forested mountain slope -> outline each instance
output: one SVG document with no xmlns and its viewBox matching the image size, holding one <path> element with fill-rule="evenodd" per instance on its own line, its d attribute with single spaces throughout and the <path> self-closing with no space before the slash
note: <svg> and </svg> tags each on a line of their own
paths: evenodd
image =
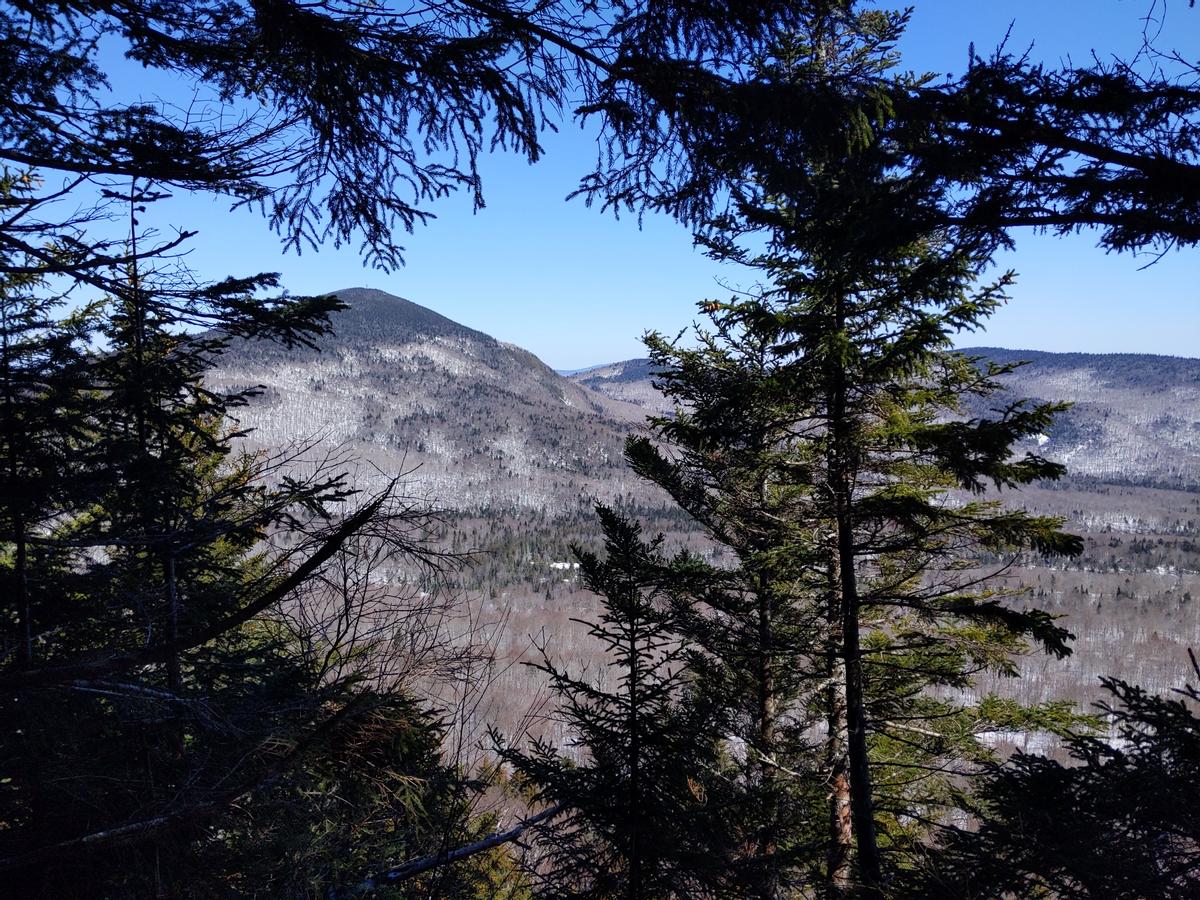
<svg viewBox="0 0 1200 900">
<path fill-rule="evenodd" d="M 460 511 L 507 512 L 533 509 L 570 514 L 589 507 L 595 498 L 616 499 L 646 492 L 625 469 L 622 456 L 623 437 L 644 415 L 640 408 L 597 394 L 560 376 L 528 352 L 458 324 L 426 308 L 377 290 L 352 289 L 336 292 L 350 307 L 334 316 L 335 334 L 323 339 L 320 351 L 240 343 L 207 378 L 213 388 L 262 385 L 262 394 L 238 414 L 253 446 L 278 449 L 300 442 L 317 441 L 316 452 L 342 447 L 361 460 L 360 477 L 371 482 L 412 470 L 412 481 L 441 507 Z"/>
</svg>

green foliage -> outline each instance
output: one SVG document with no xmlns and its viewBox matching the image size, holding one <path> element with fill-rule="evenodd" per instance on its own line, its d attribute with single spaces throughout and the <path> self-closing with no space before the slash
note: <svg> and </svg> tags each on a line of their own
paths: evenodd
<svg viewBox="0 0 1200 900">
<path fill-rule="evenodd" d="M 0 234 L 0 247 L 43 258 L 51 241 L 63 252 L 59 270 L 84 283 L 108 289 L 118 278 L 93 262 L 161 255 L 193 235 L 185 228 L 131 252 L 120 237 L 100 236 L 97 224 L 124 206 L 123 186 L 134 177 L 154 184 L 153 200 L 164 200 L 174 191 L 203 193 L 262 210 L 287 247 L 300 251 L 328 242 L 358 245 L 367 263 L 390 270 L 403 262 L 398 235 L 428 221 L 431 203 L 455 191 L 467 191 L 477 209 L 485 204 L 477 159 L 493 149 L 511 150 L 535 162 L 542 154 L 540 131 L 556 123 L 568 98 L 611 122 L 613 149 L 632 150 L 674 105 L 661 84 L 693 68 L 698 75 L 758 49 L 792 16 L 792 4 L 781 0 L 745 5 L 705 2 L 575 4 L 571 2 L 455 2 L 435 9 L 383 7 L 351 0 L 243 2 L 220 0 L 135 0 L 116 6 L 96 0 L 6 0 L 0 7 L 0 70 L 6 113 L 0 120 L 0 163 L 57 175 L 29 200 L 45 217 L 10 221 Z M 121 54 L 150 76 L 182 81 L 186 99 L 154 103 L 111 89 L 102 53 Z M 82 202 L 54 206 L 64 194 Z M 90 188 L 99 182 L 99 203 Z"/>
<path fill-rule="evenodd" d="M 260 337 L 307 341 L 323 332 L 329 299 L 254 307 L 242 281 L 193 295 L 132 274 L 119 294 L 62 324 L 54 321 L 37 279 L 4 294 L 6 365 L 0 370 L 9 483 L 29 483 L 2 496 L 0 576 L 18 587 L 0 622 L 6 653 L 0 660 L 0 715 L 13 725 L 0 736 L 0 862 L 13 888 L 30 897 L 256 895 L 311 896 L 311 885 L 334 886 L 374 863 L 365 854 L 427 853 L 487 826 L 472 821 L 464 775 L 438 758 L 442 726 L 395 685 L 391 694 L 367 689 L 363 677 L 385 664 L 389 632 L 358 639 L 359 615 L 386 615 L 388 593 L 375 587 L 369 607 L 354 591 L 356 565 L 389 556 L 427 564 L 418 544 L 425 513 L 392 505 L 384 493 L 350 516 L 336 515 L 351 493 L 339 472 L 319 469 L 308 480 L 280 476 L 266 457 L 235 452 L 227 414 L 246 395 L 207 391 L 201 377 L 230 341 L 228 334 L 194 333 L 190 324 L 209 319 Z M 465 891 L 498 875 L 472 862 L 449 873 Z M 94 336 L 103 337 L 103 353 L 84 346 Z M 324 559 L 337 566 L 338 579 L 325 577 Z M 484 862 L 502 872 L 501 853 Z M 31 438 L 47 449 L 26 454 Z M 280 856 L 261 856 L 267 844 Z"/>
<path fill-rule="evenodd" d="M 1061 234 L 1092 228 L 1103 248 L 1123 251 L 1195 246 L 1200 239 L 1200 158 L 1196 136 L 1200 110 L 1196 62 L 1166 46 L 1149 45 L 1132 58 L 1041 64 L 1023 47 L 1002 46 L 984 53 L 969 43 L 963 72 L 944 76 L 909 72 L 892 65 L 908 15 L 852 0 L 805 0 L 792 5 L 794 20 L 781 23 L 767 51 L 737 60 L 721 72 L 691 71 L 671 82 L 672 116 L 658 121 L 657 139 L 606 162 L 585 186 L 620 198 L 629 205 L 660 208 L 709 231 L 709 240 L 725 242 L 741 196 L 787 196 L 796 204 L 797 222 L 826 223 L 854 211 L 820 188 L 820 156 L 853 152 L 874 158 L 896 180 L 894 217 L 864 223 L 852 241 L 863 247 L 893 231 L 967 231 L 986 253 L 1011 242 L 1014 228 L 1041 228 Z M 1172 11 L 1172 20 L 1196 15 L 1194 10 Z M 755 225 L 762 226 L 775 215 L 762 212 Z"/>
<path fill-rule="evenodd" d="M 17 273 L 0 276 L 0 495 L 6 498 L 0 518 L 0 545 L 10 552 L 2 565 L 6 595 L 11 603 L 0 617 L 0 634 L 4 634 L 3 652 L 14 653 L 24 666 L 34 659 L 34 619 L 58 599 L 44 589 L 36 599 L 30 578 L 31 557 L 39 557 L 38 567 L 51 568 L 61 565 L 63 554 L 30 542 L 35 535 L 53 527 L 65 493 L 79 489 L 80 467 L 71 459 L 71 449 L 87 429 L 80 412 L 89 385 L 86 344 L 94 328 L 93 312 L 85 309 L 61 321 L 57 315 L 62 299 L 43 294 L 43 279 L 32 264 L 24 274 L 9 264 L 13 257 L 0 251 L 2 267 Z M 30 189 L 27 180 L 11 177 L 7 171 L 0 180 L 0 208 Z"/>
<path fill-rule="evenodd" d="M 825 719 L 812 697 L 813 686 L 827 671 L 828 642 L 819 624 L 825 619 L 819 596 L 823 550 L 812 522 L 800 513 L 812 499 L 802 473 L 815 462 L 794 445 L 792 395 L 762 334 L 737 331 L 719 319 L 714 333 L 702 333 L 697 349 L 676 348 L 655 334 L 647 339 L 663 392 L 676 403 L 676 414 L 652 420 L 652 427 L 665 439 L 665 451 L 645 438 L 631 438 L 626 451 L 633 470 L 659 485 L 728 552 L 733 563 L 721 567 L 695 555 L 683 554 L 662 567 L 660 578 L 675 607 L 700 696 L 725 711 L 722 738 L 735 746 L 741 761 L 724 769 L 725 792 L 731 799 L 725 818 L 735 839 L 731 876 L 740 892 L 772 895 L 808 884 L 824 864 L 822 800 L 828 793 L 824 763 L 812 730 Z"/>
<path fill-rule="evenodd" d="M 356 882 L 383 860 L 409 860 L 478 839 L 495 829 L 495 816 L 475 814 L 464 774 L 442 760 L 444 725 L 413 699 L 395 691 L 388 695 L 364 694 L 358 713 L 339 730 L 337 738 L 308 760 L 280 787 L 259 793 L 254 804 L 235 811 L 219 834 L 197 849 L 197 883 L 220 883 L 235 896 L 323 897 Z M 506 849 L 502 847 L 391 887 L 378 889 L 372 896 L 391 898 L 435 896 L 518 900 L 529 895 Z"/>
<path fill-rule="evenodd" d="M 925 834 L 963 807 L 961 778 L 989 758 L 980 733 L 1007 727 L 994 704 L 962 702 L 978 672 L 1012 673 L 1011 656 L 1034 643 L 1061 657 L 1071 636 L 1049 616 L 990 583 L 979 557 L 1078 553 L 1080 541 L 1060 531 L 1062 520 L 1013 511 L 972 496 L 1059 477 L 1062 468 L 1021 447 L 1047 428 L 1061 405 L 1014 402 L 985 416 L 967 414 L 998 393 L 1009 366 L 985 366 L 951 350 L 954 335 L 975 328 L 1005 300 L 1012 274 L 979 286 L 993 246 L 974 231 L 934 228 L 924 212 L 944 202 L 947 190 L 903 169 L 886 104 L 876 98 L 906 17 L 816 9 L 765 70 L 771 77 L 827 85 L 831 128 L 789 153 L 795 169 L 775 169 L 778 160 L 762 159 L 757 179 L 736 197 L 737 213 L 715 223 L 721 235 L 707 242 L 714 257 L 746 264 L 767 283 L 757 292 L 704 306 L 712 323 L 692 349 L 652 334 L 647 341 L 662 390 L 678 404 L 674 415 L 652 421 L 661 445 L 640 438 L 629 444 L 634 470 L 662 486 L 718 541 L 736 551 L 736 569 L 708 574 L 711 589 L 682 584 L 702 625 L 687 632 L 702 654 L 776 696 L 778 715 L 801 709 L 799 722 L 824 724 L 826 781 L 839 785 L 830 796 L 827 880 L 832 890 L 847 890 L 851 831 L 861 885 L 874 892 L 920 848 Z M 766 603 L 758 615 L 761 634 L 751 646 L 788 661 L 789 686 L 706 638 L 754 618 L 712 597 L 738 578 Z M 712 679 L 714 694 L 737 698 L 726 676 Z M 750 234 L 763 249 L 750 253 L 735 242 Z"/>
<path fill-rule="evenodd" d="M 217 893 L 219 879 L 238 865 L 194 866 L 192 851 L 236 830 L 229 810 L 302 786 L 316 757 L 365 713 L 361 683 L 389 642 L 357 642 L 355 585 L 355 560 L 378 561 L 381 552 L 418 552 L 419 514 L 378 497 L 341 519 L 335 513 L 351 492 L 336 471 L 305 481 L 278 471 L 267 457 L 236 456 L 226 414 L 250 394 L 217 395 L 203 385 L 203 374 L 234 337 L 313 345 L 327 329 L 330 298 L 269 299 L 278 278 L 265 274 L 203 285 L 156 270 L 192 233 L 159 238 L 139 226 L 139 217 L 174 191 L 201 192 L 260 207 L 291 248 L 361 239 L 366 260 L 388 268 L 402 257 L 392 232 L 425 220 L 425 203 L 463 186 L 482 205 L 476 161 L 484 147 L 514 147 L 532 160 L 539 156 L 538 133 L 574 78 L 619 127 L 614 140 L 625 146 L 665 109 L 655 81 L 662 65 L 734 58 L 757 46 L 791 10 L 788 3 L 586 7 L 569 4 L 465 4 L 455 11 L 388 11 L 357 3 L 37 3 L 9 0 L 0 15 L 0 58 L 7 115 L 0 117 L 3 173 L 4 421 L 7 460 L 0 555 L 17 598 L 3 616 L 2 711 L 16 726 L 0 740 L 5 792 L 0 863 L 29 895 Z M 197 88 L 193 109 L 125 101 L 111 90 L 99 61 L 102 47 Z M 51 321 L 46 277 L 75 292 L 85 285 L 105 298 L 71 325 Z M 417 770 L 431 771 L 427 752 L 414 751 Z M 253 848 L 228 845 L 227 861 Z M 396 852 L 418 848 L 407 836 Z"/>
</svg>

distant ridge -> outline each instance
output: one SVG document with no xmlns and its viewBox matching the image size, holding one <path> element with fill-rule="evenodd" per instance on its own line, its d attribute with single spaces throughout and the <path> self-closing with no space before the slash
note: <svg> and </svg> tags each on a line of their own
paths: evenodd
<svg viewBox="0 0 1200 900">
<path fill-rule="evenodd" d="M 622 456 L 627 437 L 644 429 L 646 416 L 667 406 L 652 384 L 653 363 L 643 358 L 590 367 L 566 378 L 533 355 L 382 290 L 351 288 L 336 292 L 350 307 L 333 316 L 334 333 L 320 339 L 320 350 L 236 342 L 207 381 L 213 389 L 262 385 L 262 394 L 234 412 L 250 433 L 245 446 L 290 456 L 296 444 L 316 443 L 291 464 L 302 473 L 326 457 L 359 463 L 350 474 L 352 487 L 369 492 L 402 475 L 407 493 L 426 498 L 444 514 L 446 546 L 486 550 L 462 576 L 483 614 L 479 622 L 498 622 L 497 652 L 516 656 L 530 646 L 530 635 L 550 636 L 565 653 L 586 645 L 570 630 L 596 608 L 590 596 L 549 566 L 568 557 L 567 545 L 597 546 L 595 500 L 606 501 L 673 542 L 704 552 L 709 546 L 693 523 L 660 491 L 633 475 Z M 1066 462 L 1069 477 L 1058 484 L 1026 488 L 1007 499 L 1036 513 L 1067 516 L 1088 547 L 1076 565 L 1014 567 L 1006 576 L 1029 585 L 1080 639 L 1070 660 L 1049 676 L 1032 656 L 1021 670 L 1032 699 L 1088 695 L 1097 673 L 1110 673 L 1167 691 L 1178 672 L 1165 658 L 1197 643 L 1195 609 L 1186 605 L 1197 588 L 1196 523 L 1200 522 L 1200 360 L 1135 354 L 1068 354 L 984 347 L 964 351 L 1001 362 L 1031 359 L 1008 379 L 1007 397 L 995 398 L 992 407 L 1023 397 L 1075 402 L 1048 433 L 1020 448 Z M 526 688 L 505 680 L 499 690 L 519 699 Z M 410 577 L 397 569 L 378 573 L 387 578 Z"/>
<path fill-rule="evenodd" d="M 970 355 L 984 356 L 999 361 L 1009 361 L 1010 356 L 1013 359 L 1056 359 L 1075 362 L 1094 358 L 1139 360 L 1143 359 L 1166 360 L 1177 360 L 1185 362 L 1200 363 L 1200 357 L 1119 351 L 1107 352 L 1049 351 L 1029 349 L 981 346 L 958 348 L 960 352 Z"/>
<path fill-rule="evenodd" d="M 639 406 L 652 413 L 668 412 L 671 406 L 653 386 L 654 363 L 648 358 L 636 358 L 580 370 L 569 376 L 574 382 L 608 397 Z"/>
<path fill-rule="evenodd" d="M 1200 358 L 1138 353 L 1101 353 L 1059 352 L 987 347 L 960 348 L 963 354 L 983 357 L 1002 364 L 1027 361 L 1032 369 L 1044 372 L 1089 368 L 1102 373 L 1109 384 L 1152 387 L 1157 384 L 1200 382 Z"/>
<path fill-rule="evenodd" d="M 1104 480 L 1193 490 L 1200 487 L 1200 358 L 1130 353 L 1068 353 L 988 347 L 967 347 L 959 352 L 1005 364 L 1028 361 L 1005 379 L 1005 392 L 973 411 L 983 415 L 989 407 L 1017 399 L 1071 402 L 1038 446 L 1038 452 L 1067 464 L 1069 474 Z M 662 413 L 670 407 L 652 385 L 653 364 L 643 357 L 588 368 L 570 376 L 573 381 L 598 393 L 640 406 L 649 413 Z"/>
</svg>

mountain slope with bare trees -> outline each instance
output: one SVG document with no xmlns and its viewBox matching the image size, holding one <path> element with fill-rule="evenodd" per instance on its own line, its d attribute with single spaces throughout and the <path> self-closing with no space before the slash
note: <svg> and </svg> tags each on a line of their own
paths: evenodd
<svg viewBox="0 0 1200 900">
<path fill-rule="evenodd" d="M 462 577 L 467 588 L 512 598 L 510 630 L 514 646 L 539 629 L 566 630 L 589 602 L 570 574 L 570 544 L 590 545 L 597 533 L 592 504 L 598 499 L 617 504 L 677 542 L 697 542 L 696 529 L 656 491 L 632 475 L 622 457 L 625 437 L 642 429 L 645 415 L 667 411 L 647 360 L 628 360 L 563 376 L 524 351 L 382 291 L 355 289 L 337 292 L 349 308 L 334 315 L 335 334 L 317 351 L 252 344 L 239 345 L 208 378 L 212 388 L 263 386 L 260 396 L 236 411 L 250 446 L 276 451 L 302 444 L 309 459 L 338 451 L 360 457 L 359 482 L 369 488 L 405 472 L 412 490 L 427 496 L 445 511 L 447 544 L 484 551 Z M 1152 688 L 1173 686 L 1186 646 L 1200 643 L 1193 598 L 1200 602 L 1200 360 L 1131 354 L 1064 354 L 979 348 L 966 352 L 1002 363 L 1024 360 L 993 405 L 1021 398 L 1071 401 L 1073 407 L 1028 448 L 1067 464 L 1070 475 L 1060 483 L 1027 489 L 1009 503 L 1066 517 L 1087 548 L 1077 561 L 1028 559 L 1009 576 L 1029 586 L 1042 606 L 1061 614 L 1078 639 L 1074 656 L 1057 666 L 1030 657 L 1020 689 L 1034 699 L 1075 694 L 1090 698 L 1097 673 L 1117 674 Z"/>
</svg>

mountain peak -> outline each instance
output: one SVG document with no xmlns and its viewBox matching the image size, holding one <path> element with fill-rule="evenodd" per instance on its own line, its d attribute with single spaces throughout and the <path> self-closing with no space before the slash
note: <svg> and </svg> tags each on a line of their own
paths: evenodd
<svg viewBox="0 0 1200 900">
<path fill-rule="evenodd" d="M 350 308 L 335 313 L 332 318 L 336 339 L 343 341 L 364 338 L 404 341 L 442 337 L 459 337 L 490 344 L 496 343 L 490 336 L 460 324 L 428 308 L 381 290 L 362 287 L 351 287 L 330 292 Z"/>
</svg>

